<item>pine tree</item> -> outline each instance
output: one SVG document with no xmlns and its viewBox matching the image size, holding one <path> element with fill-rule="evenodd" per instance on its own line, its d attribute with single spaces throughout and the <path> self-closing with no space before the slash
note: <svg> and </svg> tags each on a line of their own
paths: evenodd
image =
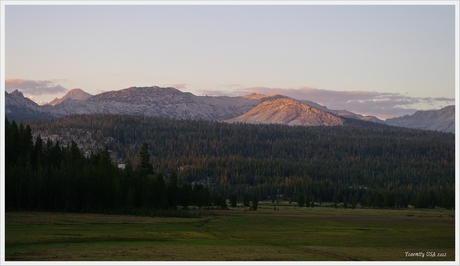
<svg viewBox="0 0 460 266">
<path fill-rule="evenodd" d="M 141 150 L 139 154 L 141 160 L 140 162 L 139 169 L 145 177 L 146 176 L 150 174 L 154 174 L 153 170 L 153 166 L 150 162 L 150 155 L 148 149 L 148 143 L 146 142 L 145 141 L 142 145 Z"/>
<path fill-rule="evenodd" d="M 231 207 L 236 207 L 237 203 L 237 197 L 236 193 L 232 193 L 230 197 L 230 201 Z"/>
<path fill-rule="evenodd" d="M 258 207 L 258 196 L 254 193 L 252 196 L 251 200 L 252 206 L 251 205 L 252 210 L 256 211 Z"/>
<path fill-rule="evenodd" d="M 384 206 L 384 198 L 382 194 L 380 193 L 378 193 L 375 198 L 375 201 L 374 206 L 379 208 L 383 208 Z"/>
<path fill-rule="evenodd" d="M 301 193 L 297 195 L 297 203 L 299 207 L 304 207 L 305 205 L 305 197 L 303 193 Z"/>
<path fill-rule="evenodd" d="M 179 196 L 179 189 L 177 185 L 177 174 L 174 172 L 172 172 L 169 177 L 169 180 L 167 188 L 167 199 L 169 208 L 174 209 L 176 209 Z"/>
<path fill-rule="evenodd" d="M 243 196 L 243 204 L 245 207 L 249 207 L 250 205 L 251 197 L 249 193 L 244 193 Z"/>
<path fill-rule="evenodd" d="M 187 209 L 191 202 L 192 198 L 192 188 L 190 184 L 191 183 L 183 183 L 180 190 L 180 203 L 184 209 Z"/>
</svg>

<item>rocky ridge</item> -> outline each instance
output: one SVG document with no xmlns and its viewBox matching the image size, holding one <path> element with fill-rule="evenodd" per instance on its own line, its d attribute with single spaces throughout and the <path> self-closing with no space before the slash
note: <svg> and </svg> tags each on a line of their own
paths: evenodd
<svg viewBox="0 0 460 266">
<path fill-rule="evenodd" d="M 96 113 L 156 116 L 178 119 L 191 119 L 248 123 L 258 123 L 297 125 L 339 125 L 344 123 L 342 117 L 381 123 L 396 126 L 450 132 L 455 132 L 455 106 L 449 106 L 440 110 L 426 111 L 418 111 L 413 115 L 390 119 L 384 121 L 372 116 L 364 116 L 344 110 L 331 110 L 326 107 L 310 101 L 304 100 L 300 101 L 281 95 L 274 94 L 270 95 L 252 94 L 237 97 L 219 96 L 199 96 L 170 87 L 166 88 L 154 86 L 152 87 L 132 87 L 116 91 L 111 91 L 92 96 L 80 89 L 71 90 L 63 97 L 43 106 L 38 105 L 30 99 L 24 97 L 21 92 L 15 91 L 11 93 L 5 92 L 5 112 L 9 119 L 19 121 L 35 119 L 59 117 L 74 114 L 89 114 Z"/>
<path fill-rule="evenodd" d="M 394 126 L 413 128 L 427 130 L 432 130 L 455 133 L 455 106 L 451 105 L 438 110 L 417 111 L 412 115 L 407 115 L 400 117 L 388 119 L 385 122 L 386 124 Z"/>
<path fill-rule="evenodd" d="M 46 111 L 40 106 L 33 101 L 28 98 L 24 97 L 23 93 L 16 90 L 10 93 L 5 92 L 5 113 L 9 120 L 15 120 L 20 121 L 25 119 L 23 118 L 31 119 L 35 119 L 50 118 L 55 117 Z"/>
</svg>

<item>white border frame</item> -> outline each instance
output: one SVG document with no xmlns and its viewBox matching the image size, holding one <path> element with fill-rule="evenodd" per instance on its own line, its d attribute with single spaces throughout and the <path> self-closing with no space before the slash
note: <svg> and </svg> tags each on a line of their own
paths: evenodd
<svg viewBox="0 0 460 266">
<path fill-rule="evenodd" d="M 460 117 L 459 102 L 460 93 L 459 84 L 459 9 L 460 2 L 456 1 L 0 1 L 0 37 L 1 41 L 0 45 L 1 49 L 0 60 L 0 94 L 0 152 L 0 265 L 81 265 L 85 264 L 92 265 L 200 265 L 290 265 L 388 265 L 392 264 L 399 265 L 459 265 L 460 260 L 459 233 L 459 211 L 460 207 L 459 200 L 460 183 L 458 178 L 460 173 L 460 160 L 459 156 L 460 142 L 460 125 L 459 121 Z M 455 262 L 449 262 L 432 261 L 422 262 L 418 261 L 412 262 L 399 261 L 383 262 L 244 262 L 208 262 L 204 261 L 198 262 L 96 262 L 92 261 L 88 262 L 21 262 L 5 261 L 5 204 L 4 200 L 5 194 L 5 171 L 4 166 L 5 150 L 4 146 L 5 140 L 4 128 L 5 122 L 5 55 L 5 8 L 10 5 L 455 5 L 455 11 L 455 103 L 456 107 L 455 112 L 455 147 L 456 153 L 455 160 L 456 164 L 455 171 L 456 206 L 455 213 L 456 217 L 455 224 Z"/>
</svg>

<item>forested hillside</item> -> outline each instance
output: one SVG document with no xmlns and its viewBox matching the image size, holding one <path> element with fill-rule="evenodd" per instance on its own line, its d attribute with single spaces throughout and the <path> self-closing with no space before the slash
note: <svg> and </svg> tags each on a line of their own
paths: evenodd
<svg viewBox="0 0 460 266">
<path fill-rule="evenodd" d="M 85 156 L 73 140 L 69 146 L 62 146 L 57 142 L 53 143 L 50 139 L 42 140 L 40 136 L 33 138 L 30 126 L 14 122 L 10 123 L 6 118 L 5 129 L 5 206 L 7 211 L 18 210 L 113 213 L 145 215 L 185 215 L 189 214 L 175 211 L 178 204 L 184 208 L 191 205 L 198 206 L 216 206 L 222 208 L 227 208 L 225 199 L 220 195 L 199 184 L 192 187 L 190 183 L 183 183 L 178 186 L 176 173 L 170 173 L 166 178 L 162 173 L 154 171 L 148 151 L 148 144 L 144 142 L 139 152 L 140 162 L 134 169 L 129 163 L 123 171 L 112 163 L 107 149 L 92 153 L 90 156 Z"/>
<path fill-rule="evenodd" d="M 451 208 L 454 204 L 455 155 L 454 134 L 392 127 L 363 121 L 346 120 L 346 126 L 334 127 L 315 127 L 267 125 L 232 124 L 204 121 L 182 120 L 137 116 L 111 115 L 75 115 L 52 120 L 37 121 L 30 124 L 32 131 L 43 135 L 54 134 L 82 140 L 90 138 L 103 145 L 134 165 L 140 162 L 138 154 L 143 142 L 147 142 L 155 171 L 167 174 L 177 172 L 179 185 L 183 182 L 200 182 L 227 198 L 234 192 L 240 197 L 246 192 L 259 195 L 262 200 L 278 195 L 288 199 L 296 198 L 300 195 L 317 202 L 325 201 L 344 202 L 354 206 L 359 202 L 363 206 L 391 207 L 412 204 L 418 207 L 429 207 L 440 206 Z"/>
</svg>

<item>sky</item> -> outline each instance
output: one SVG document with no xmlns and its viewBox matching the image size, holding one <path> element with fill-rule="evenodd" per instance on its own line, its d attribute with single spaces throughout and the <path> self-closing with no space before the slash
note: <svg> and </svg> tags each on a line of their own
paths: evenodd
<svg viewBox="0 0 460 266">
<path fill-rule="evenodd" d="M 456 90 L 455 5 L 404 5 L 388 5 L 313 5 L 309 2 L 292 5 L 251 5 L 247 4 L 227 5 L 218 2 L 211 5 L 160 5 L 154 2 L 145 2 L 141 5 L 80 5 L 16 5 L 11 1 L 4 8 L 5 46 L 4 88 L 8 93 L 17 89 L 41 105 L 62 96 L 71 89 L 79 88 L 93 95 L 107 91 L 118 90 L 134 86 L 170 86 L 196 95 L 239 96 L 251 93 L 282 94 L 301 100 L 314 101 L 335 110 L 343 109 L 364 115 L 373 115 L 383 119 L 413 114 L 417 110 L 437 109 L 455 104 Z"/>
</svg>

